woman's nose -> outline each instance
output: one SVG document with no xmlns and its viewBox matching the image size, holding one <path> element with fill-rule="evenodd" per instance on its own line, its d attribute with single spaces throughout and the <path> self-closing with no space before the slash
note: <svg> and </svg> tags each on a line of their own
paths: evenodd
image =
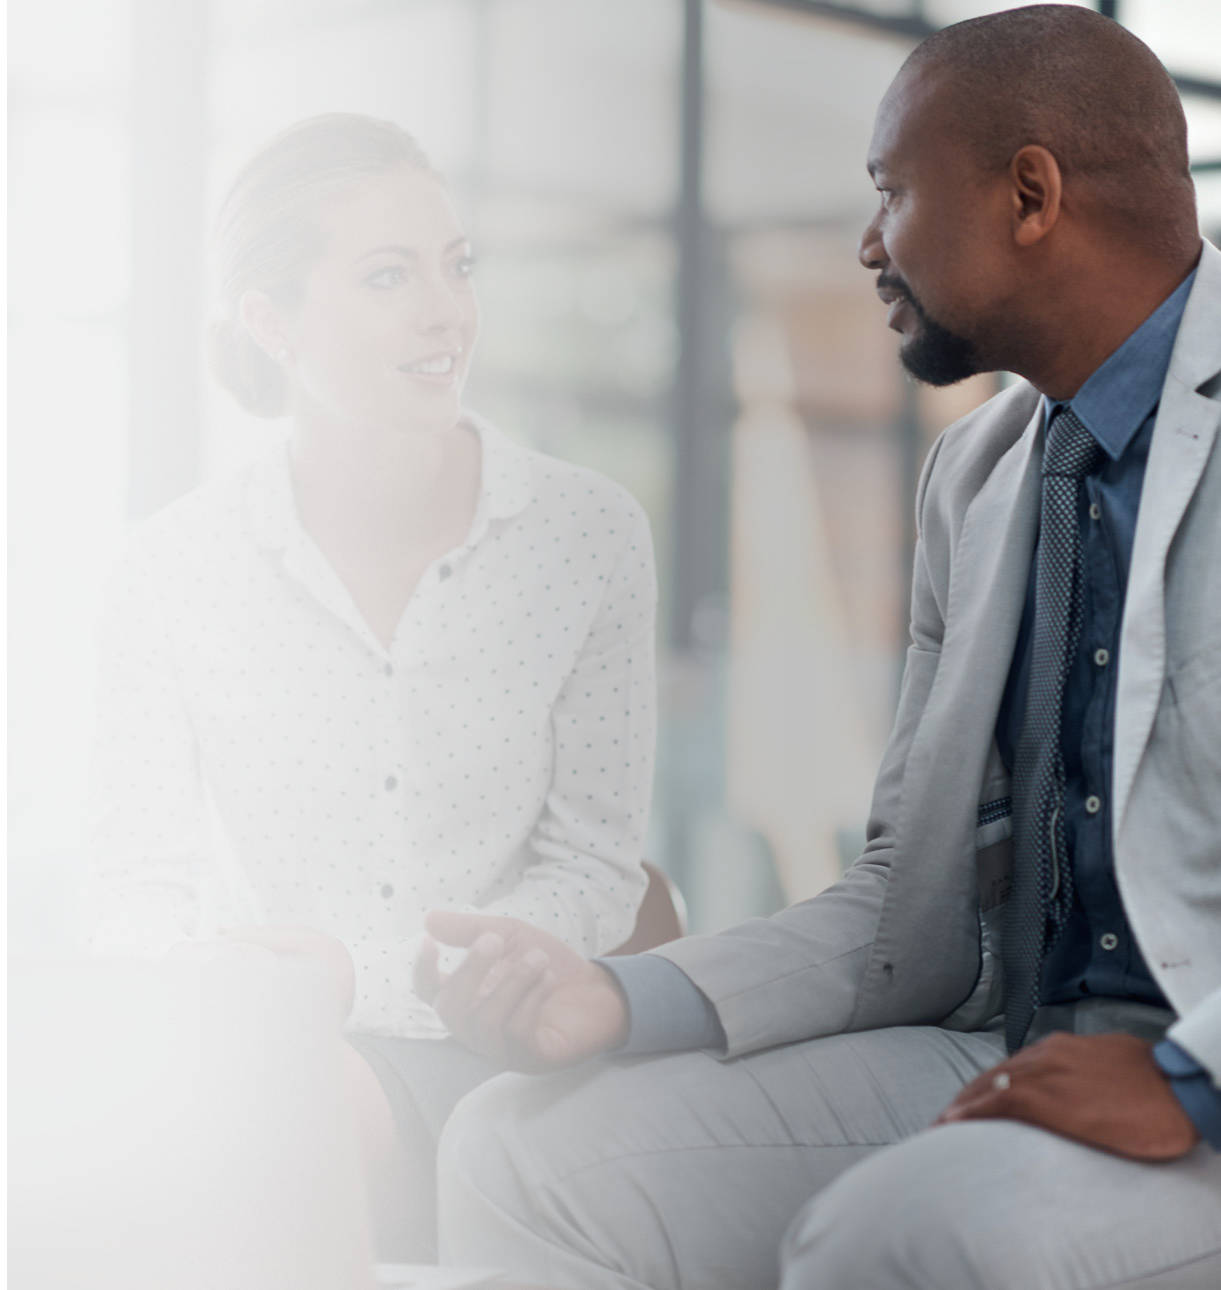
<svg viewBox="0 0 1221 1290">
<path fill-rule="evenodd" d="M 416 317 L 417 325 L 421 331 L 440 332 L 459 329 L 465 316 L 463 308 L 454 291 L 446 282 L 438 279 L 429 282 L 417 302 Z"/>
</svg>

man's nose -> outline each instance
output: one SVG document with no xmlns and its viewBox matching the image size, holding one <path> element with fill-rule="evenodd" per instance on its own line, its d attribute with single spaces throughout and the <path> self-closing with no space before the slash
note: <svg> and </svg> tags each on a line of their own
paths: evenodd
<svg viewBox="0 0 1221 1290">
<path fill-rule="evenodd" d="M 879 226 L 880 212 L 872 218 L 863 231 L 858 248 L 858 260 L 865 268 L 874 271 L 880 271 L 885 268 L 887 261 Z"/>
</svg>

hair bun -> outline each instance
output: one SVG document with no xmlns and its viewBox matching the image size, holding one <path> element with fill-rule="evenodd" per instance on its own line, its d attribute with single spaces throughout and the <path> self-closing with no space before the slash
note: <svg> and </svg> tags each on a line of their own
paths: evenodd
<svg viewBox="0 0 1221 1290">
<path fill-rule="evenodd" d="M 243 325 L 235 320 L 224 320 L 211 323 L 207 337 L 207 354 L 209 367 L 216 380 L 248 411 L 261 417 L 274 418 L 285 414 L 285 383 L 281 369 L 255 342 Z"/>
</svg>

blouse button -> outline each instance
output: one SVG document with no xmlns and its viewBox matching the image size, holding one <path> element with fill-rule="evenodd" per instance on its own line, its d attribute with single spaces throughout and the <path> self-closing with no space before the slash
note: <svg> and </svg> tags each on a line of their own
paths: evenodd
<svg viewBox="0 0 1221 1290">
<path fill-rule="evenodd" d="M 388 792 L 392 791 L 397 787 L 398 781 L 395 776 L 391 775 L 386 778 L 385 783 L 385 788 Z"/>
<path fill-rule="evenodd" d="M 440 580 L 446 580 L 451 576 L 452 570 L 451 566 L 447 562 L 439 567 L 438 574 Z"/>
<path fill-rule="evenodd" d="M 380 894 L 383 899 L 390 899 L 394 894 L 394 888 L 391 884 L 387 883 L 380 888 Z"/>
</svg>

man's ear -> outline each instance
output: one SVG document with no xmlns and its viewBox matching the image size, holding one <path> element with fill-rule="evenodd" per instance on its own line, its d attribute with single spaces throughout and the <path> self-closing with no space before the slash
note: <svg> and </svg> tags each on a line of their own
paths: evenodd
<svg viewBox="0 0 1221 1290">
<path fill-rule="evenodd" d="M 280 311 L 265 292 L 251 289 L 243 293 L 238 304 L 239 316 L 256 344 L 275 362 L 282 363 L 291 358 L 286 321 Z"/>
<path fill-rule="evenodd" d="M 1051 232 L 1060 217 L 1063 182 L 1059 163 L 1049 150 L 1039 145 L 1027 145 L 1016 151 L 1009 164 L 1013 221 L 1013 235 L 1019 246 L 1027 247 L 1034 246 Z"/>
</svg>

